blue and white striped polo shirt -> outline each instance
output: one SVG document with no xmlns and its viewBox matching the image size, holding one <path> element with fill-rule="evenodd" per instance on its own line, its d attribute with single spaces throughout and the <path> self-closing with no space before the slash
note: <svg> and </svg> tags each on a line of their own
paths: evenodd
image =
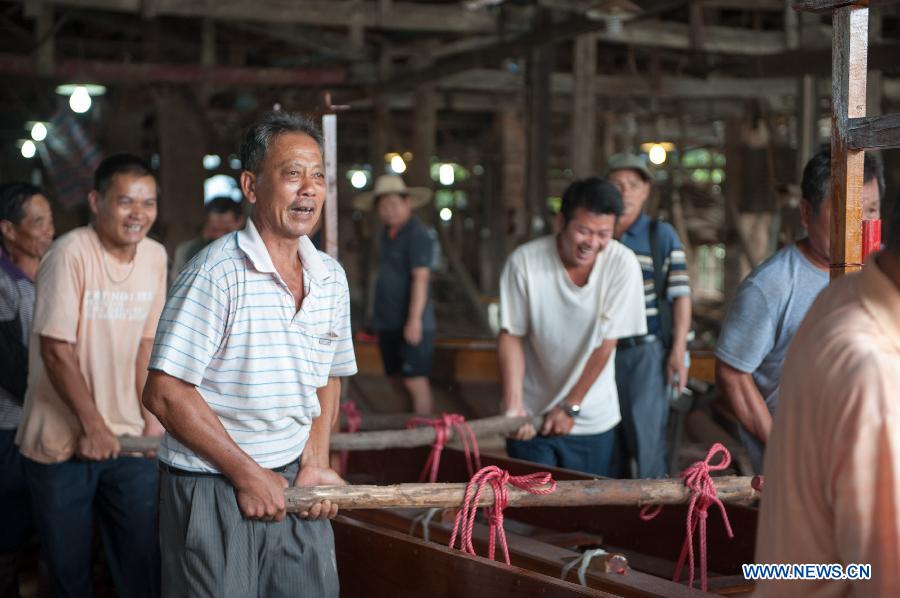
<svg viewBox="0 0 900 598">
<path fill-rule="evenodd" d="M 316 389 L 325 386 L 329 377 L 351 376 L 357 371 L 351 336 L 349 291 L 346 276 L 341 266 L 326 254 L 318 252 L 306 236 L 300 238 L 298 252 L 304 267 L 305 296 L 300 311 L 296 311 L 294 297 L 274 266 L 254 224 L 251 219 L 244 230 L 229 234 L 206 247 L 190 261 L 174 282 L 159 323 L 149 367 L 195 385 L 235 442 L 261 466 L 271 468 L 284 465 L 299 458 L 307 441 L 312 420 L 321 414 Z M 216 472 L 215 467 L 166 433 L 160 448 L 159 460 L 172 466 L 191 471 Z"/>
</svg>

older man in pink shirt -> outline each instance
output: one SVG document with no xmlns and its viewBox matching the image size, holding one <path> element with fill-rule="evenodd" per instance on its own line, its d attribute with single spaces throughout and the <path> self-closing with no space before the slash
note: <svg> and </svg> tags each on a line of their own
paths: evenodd
<svg viewBox="0 0 900 598">
<path fill-rule="evenodd" d="M 862 272 L 837 279 L 817 299 L 792 342 L 781 379 L 781 400 L 765 458 L 766 487 L 763 495 L 756 553 L 756 563 L 842 564 L 845 572 L 850 564 L 871 564 L 871 580 L 775 580 L 757 582 L 758 596 L 900 596 L 900 340 L 900 234 L 895 233 L 886 250 L 868 260 Z M 900 210 L 896 210 L 891 231 L 900 231 Z"/>
</svg>

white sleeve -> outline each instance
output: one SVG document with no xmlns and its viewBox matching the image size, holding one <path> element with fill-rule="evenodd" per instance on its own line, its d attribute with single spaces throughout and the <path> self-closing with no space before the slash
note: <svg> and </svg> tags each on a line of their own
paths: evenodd
<svg viewBox="0 0 900 598">
<path fill-rule="evenodd" d="M 523 336 L 527 334 L 529 328 L 528 323 L 528 300 L 527 287 L 523 270 L 514 253 L 507 261 L 502 272 L 500 280 L 500 328 L 515 336 Z"/>
<path fill-rule="evenodd" d="M 647 334 L 643 273 L 636 257 L 630 250 L 620 254 L 617 266 L 610 274 L 611 278 L 606 289 L 601 295 L 599 314 L 601 321 L 599 330 L 604 339 L 616 339 Z"/>
</svg>

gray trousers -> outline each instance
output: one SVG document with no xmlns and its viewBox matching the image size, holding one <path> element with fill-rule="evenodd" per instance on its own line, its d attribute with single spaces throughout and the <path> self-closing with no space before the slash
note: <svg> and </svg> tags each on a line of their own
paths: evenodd
<svg viewBox="0 0 900 598">
<path fill-rule="evenodd" d="M 670 407 L 666 389 L 666 352 L 660 340 L 627 348 L 617 348 L 615 364 L 616 380 L 622 419 L 621 428 L 625 453 L 624 457 L 626 473 L 630 459 L 636 460 L 638 478 L 658 478 L 668 475 L 666 457 L 667 425 Z"/>
<path fill-rule="evenodd" d="M 244 519 L 239 510 L 233 486 L 222 476 L 171 472 L 162 466 L 160 480 L 160 544 L 162 560 L 162 596 L 166 598 L 199 597 L 222 598 L 339 597 L 339 587 L 333 535 L 330 521 L 309 521 L 290 514 L 281 522 L 268 522 Z M 292 484 L 298 466 L 295 462 L 281 474 Z"/>
</svg>

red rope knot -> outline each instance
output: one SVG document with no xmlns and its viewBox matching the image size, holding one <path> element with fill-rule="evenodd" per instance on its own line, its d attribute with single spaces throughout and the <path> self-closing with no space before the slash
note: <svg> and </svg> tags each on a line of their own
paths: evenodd
<svg viewBox="0 0 900 598">
<path fill-rule="evenodd" d="M 699 527 L 700 569 L 700 584 L 703 591 L 707 590 L 707 530 L 708 510 L 713 504 L 718 506 L 725 524 L 727 534 L 730 539 L 734 536 L 724 505 L 717 495 L 715 485 L 710 472 L 724 470 L 731 464 L 730 452 L 721 443 L 716 443 L 710 449 L 705 459 L 694 463 L 682 472 L 680 477 L 691 491 L 691 496 L 688 506 L 686 522 L 686 536 L 673 578 L 675 582 L 679 581 L 686 556 L 688 560 L 689 572 L 689 587 L 693 587 L 694 579 L 694 550 L 693 533 Z M 640 515 L 643 520 L 648 521 L 658 515 L 663 507 L 646 505 L 641 511 Z M 713 460 L 719 453 L 722 457 L 720 463 L 712 464 Z"/>
<path fill-rule="evenodd" d="M 522 476 L 510 476 L 509 472 L 494 466 L 488 466 L 476 472 L 467 485 L 463 504 L 457 512 L 454 526 L 449 545 L 452 549 L 455 545 L 457 537 L 461 538 L 459 549 L 474 556 L 476 554 L 472 541 L 473 530 L 476 518 L 479 500 L 485 488 L 489 485 L 494 493 L 494 504 L 484 510 L 489 523 L 489 535 L 488 558 L 494 559 L 497 540 L 500 544 L 506 564 L 510 564 L 509 552 L 503 526 L 503 512 L 508 504 L 509 498 L 507 485 L 511 485 L 535 495 L 544 495 L 552 493 L 557 485 L 550 473 L 544 472 L 534 473 Z"/>
<path fill-rule="evenodd" d="M 481 467 L 479 450 L 476 437 L 462 415 L 442 413 L 438 418 L 433 419 L 418 417 L 413 417 L 405 424 L 409 429 L 420 426 L 430 426 L 434 428 L 435 438 L 431 451 L 420 475 L 419 482 L 427 480 L 432 483 L 436 482 L 442 451 L 450 437 L 451 430 L 455 430 L 463 445 L 468 473 L 470 477 Z"/>
<path fill-rule="evenodd" d="M 346 425 L 342 426 L 343 430 L 349 433 L 355 433 L 360 429 L 362 421 L 362 417 L 354 401 L 348 401 L 340 405 L 340 411 L 345 417 L 346 421 Z M 339 463 L 340 473 L 342 476 L 346 475 L 348 463 L 349 450 L 342 450 L 339 454 Z"/>
</svg>

